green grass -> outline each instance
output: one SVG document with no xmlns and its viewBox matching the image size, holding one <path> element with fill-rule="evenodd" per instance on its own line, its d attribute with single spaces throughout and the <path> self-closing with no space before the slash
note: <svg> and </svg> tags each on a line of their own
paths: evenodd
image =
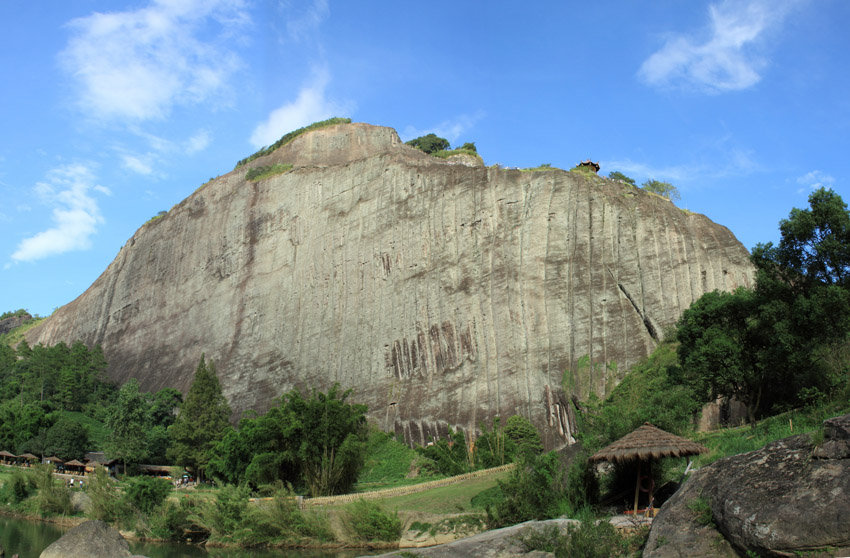
<svg viewBox="0 0 850 558">
<path fill-rule="evenodd" d="M 541 172 L 555 170 L 563 170 L 552 166 L 553 165 L 546 163 L 548 164 L 542 164 L 536 167 L 522 168 L 518 169 L 522 172 Z"/>
<path fill-rule="evenodd" d="M 351 122 L 351 118 L 343 118 L 335 117 L 323 121 L 317 122 L 291 132 L 285 135 L 272 145 L 263 148 L 251 155 L 241 160 L 236 165 L 236 169 L 260 157 L 264 156 L 289 143 L 299 136 L 307 132 L 338 124 L 347 123 Z"/>
<path fill-rule="evenodd" d="M 389 434 L 376 430 L 371 432 L 368 440 L 367 455 L 364 465 L 355 488 L 358 492 L 418 483 L 424 480 L 420 478 L 406 478 L 410 470 L 411 465 L 418 457 L 417 452 L 406 445 L 396 440 Z"/>
<path fill-rule="evenodd" d="M 441 514 L 449 514 L 473 510 L 480 511 L 472 505 L 471 500 L 480 493 L 497 485 L 497 479 L 503 479 L 510 475 L 509 470 L 486 476 L 461 482 L 447 486 L 433 489 L 418 493 L 382 499 L 381 501 L 385 508 L 401 511 Z"/>
<path fill-rule="evenodd" d="M 255 182 L 275 175 L 284 173 L 293 168 L 293 164 L 274 164 L 276 165 L 264 166 L 260 166 L 249 169 L 246 173 L 245 178 L 246 180 L 255 181 Z"/>
<path fill-rule="evenodd" d="M 850 412 L 850 406 L 846 403 L 832 403 L 816 408 L 790 411 L 759 421 L 755 424 L 696 434 L 694 439 L 708 448 L 710 453 L 699 456 L 694 460 L 698 466 L 704 466 L 721 458 L 760 449 L 769 443 L 789 436 L 806 433 L 814 433 L 816 438 L 824 420 Z"/>
<path fill-rule="evenodd" d="M 458 155 L 467 155 L 473 157 L 479 161 L 483 164 L 483 160 L 479 154 L 475 151 L 467 149 L 458 148 L 453 150 L 445 150 L 437 151 L 430 154 L 433 156 L 438 158 L 447 159 L 450 157 Z"/>
</svg>

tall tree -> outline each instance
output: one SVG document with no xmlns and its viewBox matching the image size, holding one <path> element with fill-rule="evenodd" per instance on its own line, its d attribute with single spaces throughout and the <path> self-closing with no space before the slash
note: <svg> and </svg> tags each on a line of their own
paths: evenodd
<svg viewBox="0 0 850 558">
<path fill-rule="evenodd" d="M 635 180 L 629 177 L 618 171 L 613 171 L 609 173 L 608 178 L 615 180 L 619 180 L 631 185 L 637 187 Z"/>
<path fill-rule="evenodd" d="M 111 456 L 122 460 L 125 474 L 127 463 L 138 463 L 147 457 L 148 450 L 147 435 L 147 422 L 148 406 L 144 395 L 139 392 L 139 382 L 135 379 L 131 379 L 119 390 L 117 400 L 109 409 L 106 425 L 111 432 L 107 445 L 107 450 Z"/>
<path fill-rule="evenodd" d="M 222 438 L 229 427 L 230 407 L 222 392 L 213 362 L 206 364 L 204 355 L 202 355 L 191 386 L 181 406 L 176 420 L 168 430 L 174 443 L 168 451 L 168 456 L 179 464 L 192 470 L 201 482 L 204 478 L 205 470 L 212 456 L 212 449 Z"/>
<path fill-rule="evenodd" d="M 450 144 L 448 140 L 435 135 L 433 132 L 428 134 L 411 140 L 405 143 L 406 144 L 417 148 L 429 154 L 444 150 L 448 150 L 450 148 Z"/>
</svg>

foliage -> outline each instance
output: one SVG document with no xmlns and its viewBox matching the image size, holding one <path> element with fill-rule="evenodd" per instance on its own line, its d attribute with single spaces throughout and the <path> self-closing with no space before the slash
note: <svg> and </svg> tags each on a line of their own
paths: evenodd
<svg viewBox="0 0 850 558">
<path fill-rule="evenodd" d="M 548 163 L 544 163 L 546 164 L 541 164 L 535 167 L 523 168 L 519 169 L 520 171 L 525 172 L 533 172 L 544 171 L 555 170 L 557 168 Z"/>
<path fill-rule="evenodd" d="M 462 474 L 472 470 L 471 456 L 467 444 L 466 439 L 462 431 L 455 431 L 449 428 L 448 439 L 440 439 L 425 447 L 415 448 L 428 460 L 423 463 L 423 468 L 432 474 L 451 476 Z"/>
<path fill-rule="evenodd" d="M 322 121 L 316 122 L 288 133 L 280 138 L 278 141 L 271 145 L 263 148 L 251 155 L 241 160 L 236 165 L 236 169 L 260 157 L 264 156 L 289 143 L 299 136 L 307 132 L 338 124 L 350 123 L 352 119 L 348 118 L 335 117 Z"/>
<path fill-rule="evenodd" d="M 144 395 L 140 393 L 138 380 L 134 378 L 128 381 L 119 391 L 116 401 L 110 408 L 107 420 L 107 427 L 112 431 L 107 446 L 108 451 L 112 457 L 122 460 L 126 474 L 127 462 L 138 463 L 144 460 L 148 455 L 147 432 L 148 407 Z"/>
<path fill-rule="evenodd" d="M 571 509 L 567 494 L 566 479 L 561 462 L 555 452 L 549 452 L 519 463 L 507 480 L 497 482 L 505 498 L 492 507 L 487 509 L 488 525 L 492 528 L 519 523 L 524 521 L 546 519 L 560 516 Z"/>
<path fill-rule="evenodd" d="M 692 305 L 679 322 L 679 353 L 690 382 L 704 399 L 717 395 L 737 397 L 747 404 L 750 420 L 817 400 L 824 401 L 846 394 L 850 377 L 850 354 L 847 343 L 850 325 L 850 215 L 843 200 L 831 190 L 819 189 L 809 197 L 810 209 L 793 209 L 788 218 L 780 222 L 780 245 L 760 244 L 753 249 L 752 260 L 758 271 L 754 290 L 739 290 L 734 293 L 708 293 Z"/>
<path fill-rule="evenodd" d="M 410 470 L 418 455 L 416 451 L 396 439 L 391 434 L 383 432 L 377 429 L 370 429 L 366 445 L 364 465 L 358 477 L 358 488 L 368 485 L 380 484 L 385 485 L 395 483 L 404 482 Z"/>
<path fill-rule="evenodd" d="M 42 516 L 66 514 L 71 512 L 70 494 L 64 483 L 53 476 L 54 469 L 53 465 L 36 465 L 34 468 L 34 481 L 37 489 L 35 497 L 36 512 Z"/>
<path fill-rule="evenodd" d="M 530 528 L 523 531 L 519 536 L 520 541 L 528 552 L 535 551 L 552 552 L 556 558 L 591 558 L 626 557 L 639 550 L 648 534 L 646 531 L 638 532 L 635 538 L 622 534 L 607 520 L 594 518 L 587 509 L 580 513 L 580 525 L 569 528 L 567 533 L 563 533 L 556 525 L 549 525 L 539 529 Z"/>
<path fill-rule="evenodd" d="M 462 145 L 459 147 L 455 149 L 457 150 L 466 151 L 474 153 L 477 153 L 477 148 L 474 142 L 467 142 Z"/>
<path fill-rule="evenodd" d="M 252 167 L 246 172 L 245 179 L 251 181 L 258 181 L 274 175 L 281 174 L 293 168 L 293 164 L 276 164 L 272 165 Z"/>
<path fill-rule="evenodd" d="M 633 186 L 637 187 L 635 180 L 629 177 L 618 171 L 613 171 L 609 173 L 608 178 L 613 180 L 617 180 L 622 181 Z"/>
<path fill-rule="evenodd" d="M 347 532 L 352 539 L 363 542 L 380 541 L 396 541 L 401 537 L 402 523 L 397 512 L 388 512 L 378 503 L 361 499 L 349 505 L 345 510 L 343 521 Z"/>
<path fill-rule="evenodd" d="M 709 526 L 715 523 L 714 515 L 709 502 L 706 498 L 701 495 L 689 502 L 687 507 L 694 513 L 696 522 L 701 525 L 705 526 Z"/>
<path fill-rule="evenodd" d="M 100 520 L 112 524 L 124 521 L 130 515 L 130 510 L 125 499 L 123 498 L 115 480 L 111 478 L 106 470 L 101 467 L 96 467 L 94 475 L 88 475 L 87 487 L 86 491 L 91 500 L 91 504 L 88 514 L 90 518 Z"/>
<path fill-rule="evenodd" d="M 0 488 L 0 503 L 5 503 L 18 504 L 24 501 L 31 493 L 35 489 L 34 482 L 23 472 L 17 469 L 6 482 Z"/>
<path fill-rule="evenodd" d="M 514 415 L 508 418 L 504 431 L 507 438 L 514 444 L 516 455 L 527 457 L 542 453 L 544 448 L 538 431 L 527 418 L 518 415 Z"/>
<path fill-rule="evenodd" d="M 212 360 L 208 366 L 202 354 L 193 381 L 176 419 L 169 429 L 173 444 L 168 451 L 168 456 L 182 466 L 189 468 L 198 475 L 198 479 L 202 481 L 205 470 L 212 456 L 212 450 L 223 437 L 229 426 L 230 408 L 224 396 Z"/>
<path fill-rule="evenodd" d="M 492 430 L 488 430 L 485 424 L 481 426 L 482 434 L 475 440 L 473 469 L 477 469 L 495 467 L 539 454 L 544 450 L 539 434 L 534 426 L 525 418 L 518 415 L 514 415 L 509 418 L 503 427 L 499 417 L 494 417 Z"/>
<path fill-rule="evenodd" d="M 651 179 L 644 182 L 641 186 L 643 190 L 659 195 L 672 201 L 678 201 L 681 197 L 677 188 L 670 183 Z"/>
<path fill-rule="evenodd" d="M 450 148 L 450 144 L 448 140 L 437 136 L 433 133 L 429 133 L 429 134 L 415 138 L 406 142 L 406 144 L 419 149 L 424 152 L 430 154 L 440 151 L 448 150 Z"/>
<path fill-rule="evenodd" d="M 326 394 L 313 389 L 308 399 L 295 389 L 280 397 L 278 405 L 262 416 L 242 418 L 238 430 L 228 430 L 216 446 L 209 471 L 218 478 L 235 483 L 249 482 L 255 487 L 278 480 L 306 487 L 312 495 L 328 495 L 350 491 L 362 466 L 366 447 L 366 406 L 346 403 L 352 390 L 341 392 L 339 385 L 334 385 Z"/>
<path fill-rule="evenodd" d="M 167 480 L 153 477 L 142 476 L 127 480 L 125 488 L 125 494 L 129 502 L 139 510 L 149 515 L 156 508 L 163 504 L 172 489 L 171 483 Z"/>
<path fill-rule="evenodd" d="M 196 528 L 209 534 L 209 540 L 216 542 L 239 542 L 250 535 L 250 525 L 245 524 L 248 508 L 248 492 L 246 487 L 238 487 L 231 485 L 225 485 L 218 491 L 214 500 L 210 501 L 199 502 L 192 513 L 188 513 L 187 520 Z"/>
<path fill-rule="evenodd" d="M 19 309 L 14 311 L 7 311 L 0 314 L 0 320 L 4 320 L 8 318 L 15 317 L 21 317 L 28 316 L 29 312 L 25 309 Z"/>
<path fill-rule="evenodd" d="M 90 448 L 88 431 L 85 426 L 70 418 L 63 416 L 56 421 L 46 432 L 45 446 L 44 450 L 45 454 L 57 456 L 65 462 L 73 459 L 80 460 L 84 458 L 86 451 Z"/>
<path fill-rule="evenodd" d="M 479 161 L 483 164 L 483 160 L 477 151 L 460 148 L 449 150 L 442 150 L 431 153 L 432 156 L 443 159 L 447 159 L 452 156 L 463 155 L 471 156 Z"/>
</svg>

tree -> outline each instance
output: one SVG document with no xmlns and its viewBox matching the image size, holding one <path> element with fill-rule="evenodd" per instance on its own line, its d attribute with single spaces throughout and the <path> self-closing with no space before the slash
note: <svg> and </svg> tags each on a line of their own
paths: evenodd
<svg viewBox="0 0 850 558">
<path fill-rule="evenodd" d="M 45 446 L 45 454 L 54 455 L 66 461 L 74 459 L 81 460 L 85 455 L 86 450 L 89 448 L 89 438 L 88 429 L 77 421 L 64 417 L 62 417 L 49 428 L 46 433 Z"/>
<path fill-rule="evenodd" d="M 456 149 L 460 150 L 473 151 L 471 152 L 477 153 L 477 148 L 474 142 L 466 142 L 461 146 Z"/>
<path fill-rule="evenodd" d="M 609 172 L 608 178 L 615 180 L 619 180 L 631 185 L 637 187 L 635 180 L 627 176 L 620 172 L 616 171 Z"/>
<path fill-rule="evenodd" d="M 642 185 L 642 189 L 646 191 L 654 193 L 673 201 L 679 200 L 681 196 L 677 188 L 670 183 L 651 179 L 646 181 Z"/>
<path fill-rule="evenodd" d="M 204 355 L 202 355 L 194 376 L 193 382 L 181 406 L 176 420 L 168 430 L 174 443 L 168 451 L 168 456 L 180 465 L 188 468 L 195 472 L 199 480 L 203 481 L 205 470 L 212 456 L 212 449 L 222 438 L 229 427 L 230 407 L 222 392 L 213 362 L 206 364 Z"/>
<path fill-rule="evenodd" d="M 426 134 L 428 135 L 418 137 L 406 142 L 406 144 L 419 149 L 426 153 L 431 154 L 438 151 L 447 150 L 450 148 L 450 144 L 448 140 L 437 136 L 433 133 Z"/>
<path fill-rule="evenodd" d="M 148 424 L 147 419 L 148 409 L 145 396 L 139 392 L 139 382 L 134 378 L 128 381 L 119 391 L 117 399 L 110 408 L 107 417 L 106 425 L 111 432 L 107 445 L 107 450 L 112 457 L 122 460 L 126 474 L 127 462 L 138 463 L 148 456 L 148 442 L 147 438 Z"/>
</svg>

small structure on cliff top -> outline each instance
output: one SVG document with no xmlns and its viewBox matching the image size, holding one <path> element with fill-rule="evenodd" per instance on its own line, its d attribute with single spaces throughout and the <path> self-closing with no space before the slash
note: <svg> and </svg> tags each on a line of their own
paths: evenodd
<svg viewBox="0 0 850 558">
<path fill-rule="evenodd" d="M 634 502 L 634 513 L 637 514 L 639 494 L 641 490 L 648 492 L 650 504 L 653 498 L 653 488 L 651 478 L 646 489 L 641 487 L 641 466 L 644 461 L 650 466 L 652 460 L 668 457 L 683 457 L 700 454 L 709 451 L 705 447 L 690 440 L 672 434 L 653 426 L 647 422 L 642 426 L 599 451 L 589 458 L 591 462 L 609 461 L 618 463 L 637 462 L 638 468 Z M 648 465 L 647 472 L 652 469 Z"/>
<path fill-rule="evenodd" d="M 597 174 L 601 167 L 599 162 L 593 162 L 589 159 L 581 162 L 575 168 L 586 168 L 591 170 Z"/>
</svg>

